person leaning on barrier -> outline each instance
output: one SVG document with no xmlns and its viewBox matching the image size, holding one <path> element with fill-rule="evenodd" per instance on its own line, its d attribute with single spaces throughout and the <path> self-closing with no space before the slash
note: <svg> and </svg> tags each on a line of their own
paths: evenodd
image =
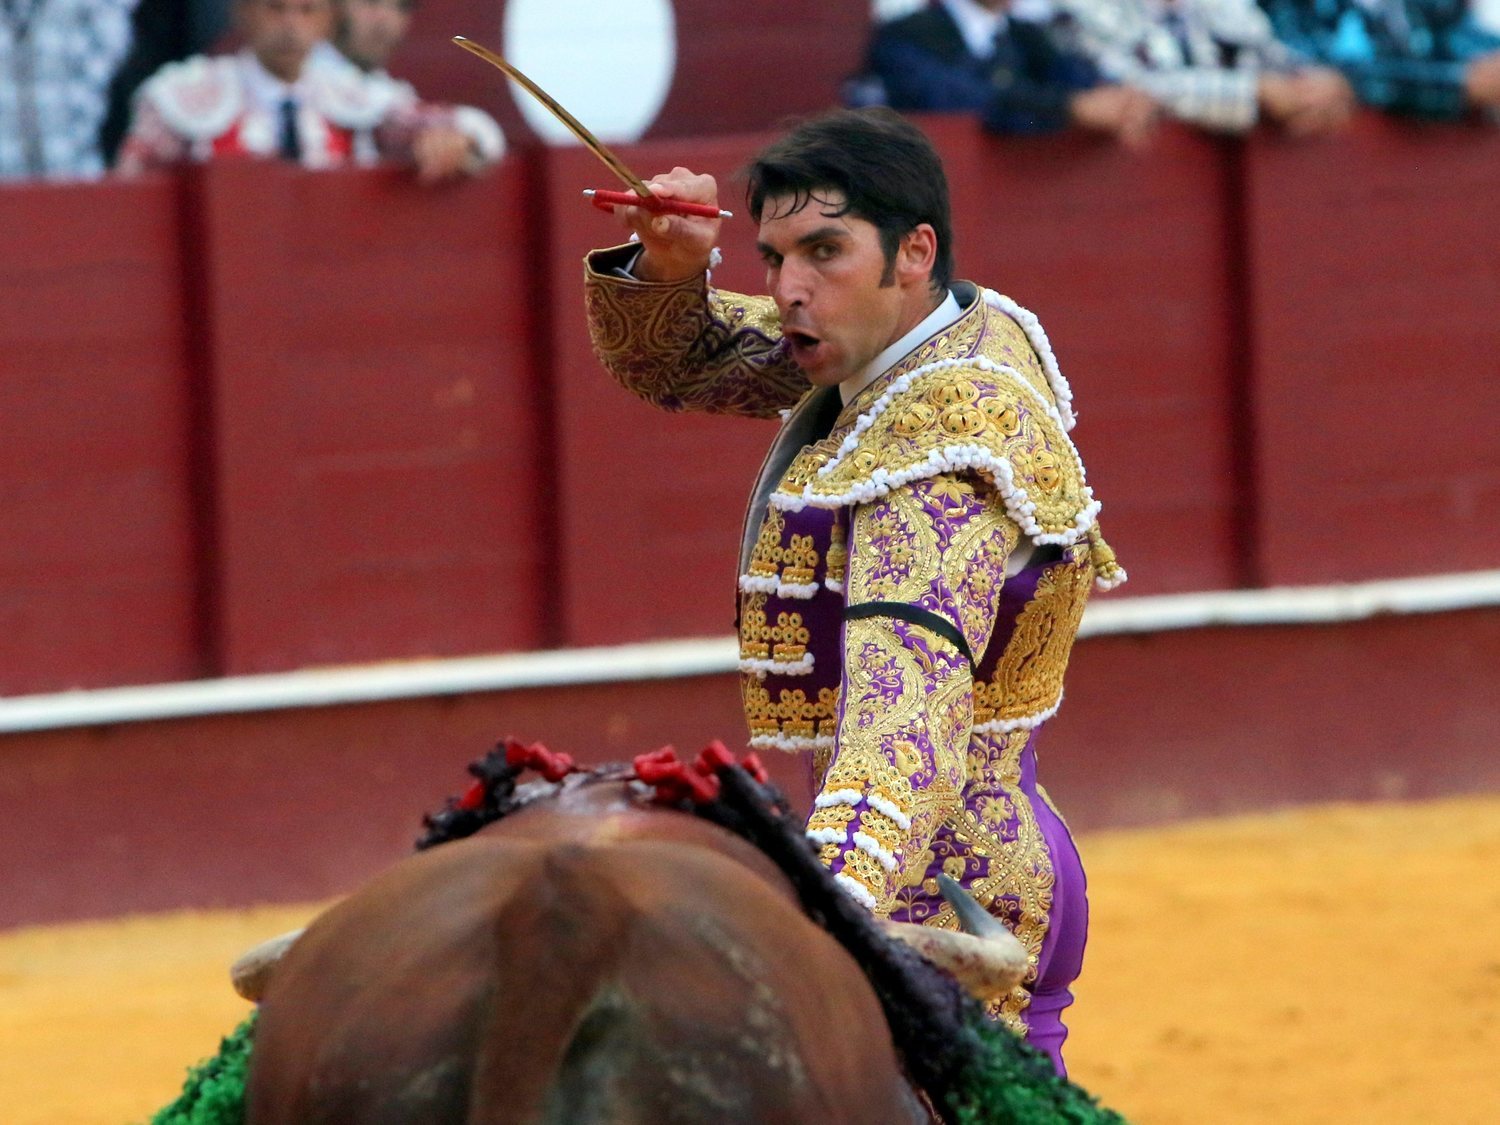
<svg viewBox="0 0 1500 1125">
<path fill-rule="evenodd" d="M 1259 0 L 1280 39 L 1302 55 L 1339 69 L 1349 80 L 1360 102 L 1382 110 L 1436 119 L 1456 120 L 1476 110 L 1500 116 L 1500 34 L 1477 19 L 1474 6 L 1461 0 L 1385 0 L 1380 4 L 1361 0 Z"/>
<path fill-rule="evenodd" d="M 1170 116 L 1212 131 L 1235 133 L 1247 131 L 1260 120 L 1269 120 L 1296 137 L 1328 133 L 1347 125 L 1356 103 L 1349 82 L 1332 67 L 1305 63 L 1275 38 L 1270 22 L 1251 0 L 1052 0 L 1059 14 L 1060 36 L 1073 49 L 1091 58 L 1107 78 L 1138 87 L 1152 96 Z"/>
<path fill-rule="evenodd" d="M 313 48 L 333 31 L 333 0 L 236 0 L 235 16 L 246 45 L 238 55 L 218 57 L 196 56 L 165 67 L 138 89 L 130 127 L 119 151 L 117 171 L 129 175 L 157 167 L 232 157 L 279 158 L 313 169 L 372 164 L 384 159 L 413 163 L 424 182 L 460 175 L 470 165 L 466 151 L 417 149 L 400 105 L 380 88 L 364 81 L 352 66 L 340 69 L 308 65 Z"/>
<path fill-rule="evenodd" d="M 1045 24 L 1019 17 L 1010 0 L 942 0 L 934 5 L 877 27 L 869 48 L 864 72 L 845 85 L 845 101 L 852 105 L 887 105 L 900 111 L 974 112 L 988 130 L 1003 134 L 1049 133 L 1074 128 L 1110 135 L 1130 147 L 1142 145 L 1152 133 L 1160 110 L 1154 99 L 1132 85 L 1107 82 L 1089 59 L 1058 44 Z"/>
<path fill-rule="evenodd" d="M 408 131 L 417 165 L 445 167 L 457 161 L 473 172 L 502 158 L 506 144 L 500 127 L 487 113 L 470 106 L 450 106 L 422 100 L 409 83 L 392 77 L 385 67 L 409 29 L 415 0 L 337 0 L 337 21 L 333 41 L 318 44 L 311 55 L 311 65 L 351 68 L 374 90 L 375 96 L 395 106 L 395 119 L 390 128 Z"/>
</svg>

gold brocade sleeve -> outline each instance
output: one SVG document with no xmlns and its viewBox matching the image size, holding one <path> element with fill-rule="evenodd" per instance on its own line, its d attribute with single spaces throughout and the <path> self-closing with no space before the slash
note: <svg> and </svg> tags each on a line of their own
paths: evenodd
<svg viewBox="0 0 1500 1125">
<path fill-rule="evenodd" d="M 973 723 L 973 669 L 957 645 L 930 628 L 892 615 L 847 620 L 844 626 L 844 668 L 834 746 L 808 825 L 809 836 L 822 847 L 821 856 L 848 892 L 878 913 L 887 913 L 911 863 L 923 855 L 937 827 L 961 801 L 966 780 L 968 743 Z M 983 653 L 993 627 L 1008 556 L 1021 535 L 994 489 L 974 476 L 943 475 L 913 483 L 854 510 L 846 587 L 848 604 L 895 603 L 933 614 L 955 627 L 975 655 Z"/>
<path fill-rule="evenodd" d="M 809 382 L 789 357 L 780 333 L 778 313 L 770 298 L 746 296 L 710 289 L 705 276 L 664 283 L 647 282 L 620 275 L 620 268 L 631 259 L 637 247 L 627 246 L 593 253 L 585 259 L 585 296 L 590 336 L 596 356 L 624 388 L 662 408 L 770 418 L 793 405 L 809 390 Z"/>
</svg>

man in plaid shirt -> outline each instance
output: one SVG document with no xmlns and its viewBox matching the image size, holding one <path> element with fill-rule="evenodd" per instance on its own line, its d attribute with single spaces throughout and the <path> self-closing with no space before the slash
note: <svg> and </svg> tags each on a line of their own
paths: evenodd
<svg viewBox="0 0 1500 1125">
<path fill-rule="evenodd" d="M 1476 108 L 1500 114 L 1500 35 L 1478 23 L 1468 0 L 1260 0 L 1281 40 L 1303 54 L 1338 68 L 1349 79 L 1361 103 L 1390 111 L 1438 119 L 1456 120 Z"/>
<path fill-rule="evenodd" d="M 1335 68 L 1306 64 L 1275 38 L 1270 22 L 1251 0 L 1054 0 L 1060 18 L 1056 29 L 1077 51 L 1092 58 L 1108 78 L 1137 87 L 1152 96 L 1169 115 L 1215 132 L 1244 133 L 1265 117 L 1297 136 L 1333 132 L 1347 123 L 1355 103 L 1350 85 Z"/>
<path fill-rule="evenodd" d="M 0 179 L 36 178 L 63 179 L 98 177 L 105 169 L 96 138 L 106 110 L 108 84 L 131 44 L 131 14 L 137 0 L 0 0 Z"/>
</svg>

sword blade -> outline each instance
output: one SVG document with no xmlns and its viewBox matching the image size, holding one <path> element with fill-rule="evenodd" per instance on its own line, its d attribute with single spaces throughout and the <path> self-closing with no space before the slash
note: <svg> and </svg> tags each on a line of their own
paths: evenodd
<svg viewBox="0 0 1500 1125">
<path fill-rule="evenodd" d="M 453 36 L 453 42 L 494 66 L 519 84 L 538 101 L 613 173 L 639 196 L 648 199 L 656 198 L 646 184 L 564 107 L 527 76 L 498 54 L 463 36 Z"/>
</svg>

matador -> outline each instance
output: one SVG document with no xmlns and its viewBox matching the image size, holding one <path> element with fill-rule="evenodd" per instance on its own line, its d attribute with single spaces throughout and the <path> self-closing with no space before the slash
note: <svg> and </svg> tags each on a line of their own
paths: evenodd
<svg viewBox="0 0 1500 1125">
<path fill-rule="evenodd" d="M 1084 874 L 1068 830 L 1037 780 L 1037 734 L 1061 702 L 1065 668 L 1091 586 L 1113 587 L 1126 577 L 1098 531 L 1098 508 L 1071 438 L 1073 400 L 1037 318 L 1000 293 L 952 277 L 952 233 L 942 161 L 920 130 L 888 110 L 835 112 L 806 122 L 759 154 L 747 168 L 749 203 L 767 273 L 768 298 L 718 291 L 707 276 L 719 221 L 621 208 L 637 241 L 588 256 L 585 292 L 592 342 L 605 367 L 631 392 L 663 408 L 783 419 L 752 493 L 740 555 L 738 623 L 742 693 L 753 746 L 809 755 L 817 794 L 806 830 L 843 888 L 878 915 L 949 928 L 957 924 L 936 886 L 940 871 L 957 879 L 1020 938 L 1031 964 L 1026 978 L 992 1012 L 1062 1066 L 1063 1014 L 1081 966 L 1087 923 Z M 653 193 L 717 206 L 715 180 L 680 168 L 649 182 Z"/>
</svg>

